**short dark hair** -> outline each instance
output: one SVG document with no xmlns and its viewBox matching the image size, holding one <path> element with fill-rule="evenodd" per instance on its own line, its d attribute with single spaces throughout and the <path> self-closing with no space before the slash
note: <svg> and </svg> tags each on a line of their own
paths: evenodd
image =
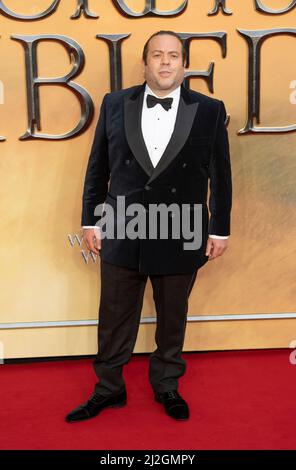
<svg viewBox="0 0 296 470">
<path fill-rule="evenodd" d="M 182 48 L 182 58 L 183 64 L 186 63 L 187 57 L 185 45 L 181 38 L 180 37 L 176 32 L 169 30 L 160 30 L 151 35 L 146 42 L 144 46 L 143 51 L 142 57 L 145 64 L 146 66 L 147 62 L 147 57 L 149 45 L 150 40 L 154 37 L 160 35 L 170 35 L 175 37 L 180 41 Z"/>
</svg>

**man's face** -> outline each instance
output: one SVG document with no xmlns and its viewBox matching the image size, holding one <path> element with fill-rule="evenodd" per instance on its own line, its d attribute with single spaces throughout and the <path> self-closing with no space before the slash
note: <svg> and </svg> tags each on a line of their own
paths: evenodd
<svg viewBox="0 0 296 470">
<path fill-rule="evenodd" d="M 184 65 L 182 61 L 182 46 L 180 42 L 176 37 L 166 34 L 154 36 L 149 42 L 147 57 L 147 65 L 143 61 L 144 69 L 144 76 L 149 87 L 159 96 L 164 96 L 168 94 L 176 88 L 183 82 L 184 76 Z"/>
</svg>

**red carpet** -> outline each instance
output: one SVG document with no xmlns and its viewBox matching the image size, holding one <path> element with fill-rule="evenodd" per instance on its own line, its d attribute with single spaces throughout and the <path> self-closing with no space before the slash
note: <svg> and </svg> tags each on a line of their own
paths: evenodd
<svg viewBox="0 0 296 470">
<path fill-rule="evenodd" d="M 128 405 L 119 409 L 106 409 L 97 417 L 85 422 L 69 424 L 64 421 L 64 415 L 87 399 L 92 392 L 96 377 L 92 368 L 92 360 L 72 360 L 23 364 L 5 364 L 1 366 L 0 383 L 1 396 L 0 449 L 116 449 L 165 450 L 182 449 L 186 450 L 211 449 L 295 449 L 295 413 L 296 366 L 289 362 L 290 349 L 277 350 L 263 350 L 198 353 L 184 353 L 183 356 L 187 362 L 187 372 L 180 381 L 179 391 L 190 405 L 191 417 L 187 422 L 176 422 L 165 414 L 161 404 L 155 403 L 148 379 L 148 356 L 134 356 L 124 370 L 128 396 Z"/>
</svg>

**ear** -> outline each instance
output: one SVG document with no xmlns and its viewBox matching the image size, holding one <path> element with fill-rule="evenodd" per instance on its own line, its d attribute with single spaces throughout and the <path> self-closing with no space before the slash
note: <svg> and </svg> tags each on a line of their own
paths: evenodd
<svg viewBox="0 0 296 470">
<path fill-rule="evenodd" d="M 145 63 L 143 59 L 141 61 L 142 72 L 144 75 L 145 71 Z"/>
</svg>

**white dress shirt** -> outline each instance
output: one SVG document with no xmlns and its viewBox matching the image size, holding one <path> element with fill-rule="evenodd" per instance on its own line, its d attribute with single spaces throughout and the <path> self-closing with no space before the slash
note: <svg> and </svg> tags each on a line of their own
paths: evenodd
<svg viewBox="0 0 296 470">
<path fill-rule="evenodd" d="M 146 85 L 144 95 L 141 120 L 142 134 L 153 166 L 156 167 L 169 142 L 174 129 L 180 97 L 181 87 L 180 85 L 167 95 L 159 97 L 151 89 L 146 82 Z M 164 109 L 162 105 L 158 103 L 154 106 L 150 108 L 147 107 L 147 94 L 151 94 L 160 98 L 165 98 L 169 97 L 173 98 L 172 106 L 168 111 Z M 209 235 L 209 237 L 214 238 L 227 239 L 229 236 Z M 90 226 L 83 226 L 83 228 L 95 228 Z"/>
<path fill-rule="evenodd" d="M 174 129 L 176 118 L 180 97 L 180 86 L 164 97 L 166 98 L 170 97 L 174 99 L 171 107 L 167 112 L 159 102 L 154 106 L 150 108 L 147 107 L 147 95 L 150 94 L 154 96 L 157 96 L 146 83 L 146 88 L 145 88 L 141 122 L 143 137 L 152 163 L 155 168 L 169 142 Z"/>
</svg>

